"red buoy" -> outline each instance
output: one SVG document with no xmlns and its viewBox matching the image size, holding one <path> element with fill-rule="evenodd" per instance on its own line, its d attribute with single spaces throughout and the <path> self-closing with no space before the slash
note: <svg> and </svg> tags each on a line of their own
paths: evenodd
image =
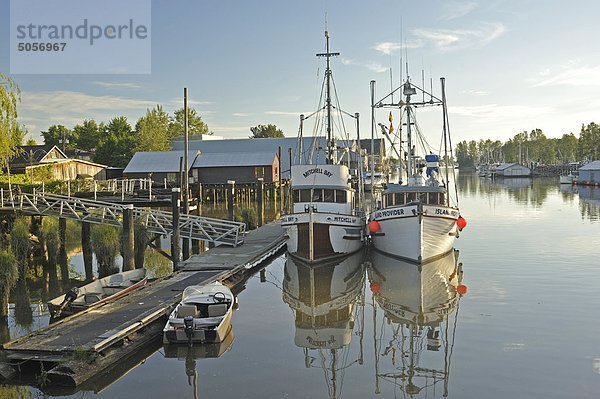
<svg viewBox="0 0 600 399">
<path fill-rule="evenodd" d="M 456 287 L 456 292 L 461 296 L 466 294 L 467 292 L 467 286 L 461 284 Z"/>
<path fill-rule="evenodd" d="M 374 233 L 380 230 L 380 224 L 375 219 L 368 224 L 368 228 L 371 233 Z"/>
<path fill-rule="evenodd" d="M 376 294 L 379 293 L 380 289 L 381 288 L 379 283 L 375 282 L 371 282 L 370 284 L 370 288 L 371 292 Z"/>
<path fill-rule="evenodd" d="M 461 216 L 460 215 L 456 221 L 457 226 L 460 230 L 464 229 L 467 225 L 467 221 Z"/>
</svg>

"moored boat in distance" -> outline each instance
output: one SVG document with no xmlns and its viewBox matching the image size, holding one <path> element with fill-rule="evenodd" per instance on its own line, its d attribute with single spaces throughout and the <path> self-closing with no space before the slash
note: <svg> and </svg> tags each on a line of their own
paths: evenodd
<svg viewBox="0 0 600 399">
<path fill-rule="evenodd" d="M 74 287 L 65 294 L 57 297 L 47 302 L 47 306 L 51 316 L 51 321 L 74 314 L 113 300 L 125 295 L 136 289 L 143 287 L 147 282 L 146 269 L 135 269 L 128 271 L 122 272 L 110 275 L 93 281 L 80 287 Z"/>
<path fill-rule="evenodd" d="M 452 250 L 455 240 L 466 223 L 459 213 L 457 197 L 452 205 L 448 188 L 450 170 L 454 179 L 454 168 L 445 168 L 445 177 L 440 172 L 440 157 L 424 146 L 427 142 L 416 122 L 415 108 L 433 105 L 441 105 L 443 112 L 443 127 L 445 148 L 448 148 L 447 114 L 444 81 L 442 77 L 442 100 L 412 84 L 408 78 L 401 87 L 405 99 L 395 103 L 391 94 L 373 105 L 373 109 L 380 107 L 401 108 L 401 119 L 406 127 L 407 145 L 410 151 L 398 150 L 399 154 L 406 154 L 406 184 L 389 184 L 382 193 L 381 207 L 372 211 L 370 217 L 369 230 L 371 234 L 371 241 L 375 249 L 396 257 L 419 263 L 425 263 L 442 256 Z M 412 102 L 412 96 L 417 95 L 417 89 L 423 93 L 423 101 Z M 425 154 L 423 159 L 417 155 L 417 145 L 421 146 L 420 150 Z M 423 167 L 426 167 L 426 176 L 423 176 Z M 389 97 L 393 100 L 389 103 L 385 103 Z"/>
<path fill-rule="evenodd" d="M 364 213 L 360 207 L 362 187 L 362 173 L 358 172 L 358 194 L 352 186 L 351 175 L 348 166 L 341 163 L 344 157 L 350 162 L 350 156 L 345 149 L 339 149 L 335 144 L 333 129 L 332 101 L 331 97 L 333 81 L 331 76 L 330 57 L 340 54 L 329 52 L 329 34 L 325 32 L 327 52 L 316 56 L 325 56 L 327 60 L 324 85 L 325 91 L 325 104 L 310 116 L 324 114 L 325 124 L 318 120 L 316 124 L 327 128 L 326 140 L 327 146 L 325 156 L 316 148 L 308 149 L 308 156 L 304 154 L 301 146 L 298 152 L 297 163 L 291 166 L 291 185 L 293 202 L 292 213 L 282 217 L 282 225 L 287 231 L 287 248 L 289 253 L 308 262 L 321 261 L 357 252 L 363 245 L 365 224 Z M 301 115 L 299 144 L 302 140 L 302 129 L 305 118 Z M 358 113 L 353 117 L 358 120 Z"/>
<path fill-rule="evenodd" d="M 181 302 L 177 305 L 171 314 L 163 330 L 163 343 L 187 343 L 191 345 L 195 343 L 217 343 L 223 341 L 230 332 L 234 298 L 231 290 L 218 281 L 209 284 L 190 286 L 184 289 Z"/>
</svg>

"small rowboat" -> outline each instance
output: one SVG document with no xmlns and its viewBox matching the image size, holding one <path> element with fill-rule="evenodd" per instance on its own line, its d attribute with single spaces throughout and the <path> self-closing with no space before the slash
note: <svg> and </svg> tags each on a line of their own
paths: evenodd
<svg viewBox="0 0 600 399">
<path fill-rule="evenodd" d="M 52 319 L 56 320 L 107 302 L 125 295 L 132 291 L 142 287 L 147 283 L 146 269 L 136 269 L 134 270 L 117 273 L 91 282 L 81 287 L 74 287 L 65 294 L 50 300 L 47 304 Z"/>
<path fill-rule="evenodd" d="M 219 282 L 214 282 L 210 284 L 189 286 L 183 292 L 181 301 L 172 312 L 163 330 L 163 343 L 187 343 L 191 346 L 195 343 L 215 343 L 222 342 L 228 334 L 231 328 L 231 320 L 233 308 L 234 296 L 228 288 Z"/>
</svg>

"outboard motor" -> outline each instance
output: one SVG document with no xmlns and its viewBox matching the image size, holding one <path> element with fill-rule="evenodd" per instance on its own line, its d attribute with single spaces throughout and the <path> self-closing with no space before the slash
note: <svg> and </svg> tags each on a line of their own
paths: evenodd
<svg viewBox="0 0 600 399">
<path fill-rule="evenodd" d="M 194 320 L 193 316 L 188 316 L 184 317 L 184 323 L 185 333 L 188 339 L 188 342 L 190 346 L 192 345 L 192 341 L 194 334 Z"/>
<path fill-rule="evenodd" d="M 53 317 L 56 318 L 60 317 L 60 315 L 64 309 L 66 307 L 76 299 L 79 295 L 79 288 L 77 287 L 73 287 L 66 293 L 64 299 L 59 308 L 55 313 Z"/>
</svg>

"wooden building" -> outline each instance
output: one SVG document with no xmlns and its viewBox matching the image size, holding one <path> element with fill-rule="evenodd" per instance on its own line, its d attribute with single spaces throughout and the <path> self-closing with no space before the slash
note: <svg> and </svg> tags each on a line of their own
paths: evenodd
<svg viewBox="0 0 600 399">
<path fill-rule="evenodd" d="M 492 170 L 492 174 L 496 177 L 531 177 L 531 169 L 525 166 L 521 165 L 517 163 L 503 163 L 498 165 Z"/>
<path fill-rule="evenodd" d="M 233 180 L 237 183 L 250 183 L 257 182 L 260 177 L 265 183 L 276 182 L 279 180 L 279 160 L 276 152 L 239 153 L 234 154 L 228 153 L 214 153 L 200 154 L 195 160 L 191 168 L 192 177 L 189 182 L 195 183 L 199 182 L 203 184 L 216 184 L 227 183 L 228 180 Z"/>
<path fill-rule="evenodd" d="M 593 185 L 600 184 L 600 160 L 596 161 L 593 161 L 579 168 L 579 173 L 578 184 L 588 184 Z"/>
<path fill-rule="evenodd" d="M 95 180 L 106 180 L 105 172 L 106 166 L 85 160 L 70 158 L 56 146 L 34 145 L 36 146 L 20 146 L 19 155 L 13 158 L 9 163 L 11 173 L 18 174 L 26 174 L 35 182 L 50 180 L 57 180 L 70 181 L 80 178 L 92 178 Z"/>
</svg>

